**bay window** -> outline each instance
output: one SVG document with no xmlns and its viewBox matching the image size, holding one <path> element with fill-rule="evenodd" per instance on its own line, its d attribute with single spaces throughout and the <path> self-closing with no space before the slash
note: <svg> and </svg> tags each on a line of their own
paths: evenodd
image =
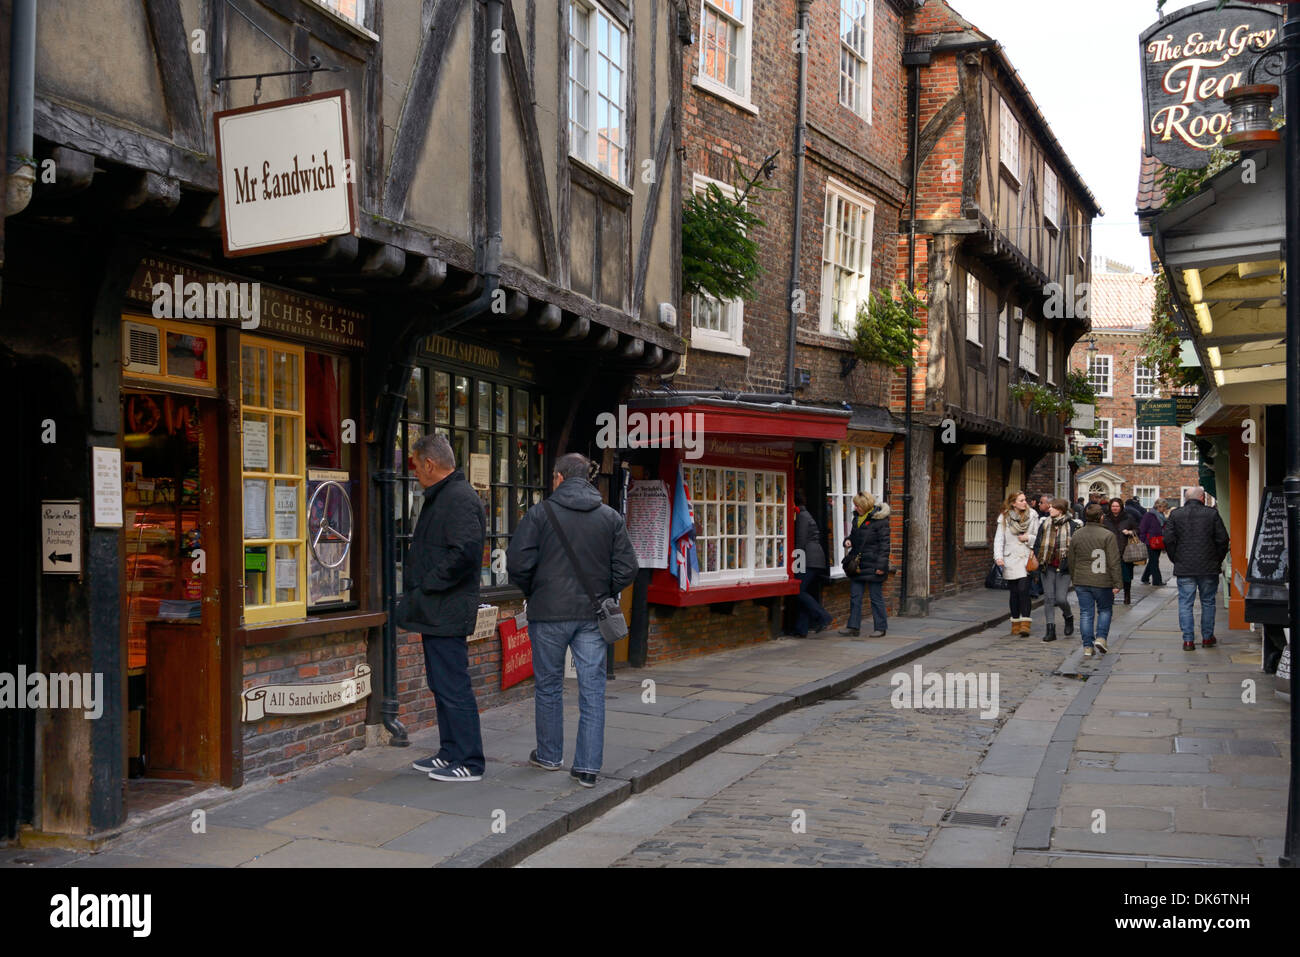
<svg viewBox="0 0 1300 957">
<path fill-rule="evenodd" d="M 785 473 L 714 466 L 683 465 L 684 479 L 688 486 L 695 517 L 700 581 L 708 584 L 737 583 L 749 581 L 781 581 L 787 579 L 787 477 Z"/>
</svg>

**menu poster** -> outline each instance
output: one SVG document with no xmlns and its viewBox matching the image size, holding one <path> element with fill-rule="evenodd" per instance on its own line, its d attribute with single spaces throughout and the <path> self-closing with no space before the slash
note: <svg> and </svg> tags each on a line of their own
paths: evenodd
<svg viewBox="0 0 1300 957">
<path fill-rule="evenodd" d="M 640 566 L 644 568 L 668 568 L 670 500 L 666 484 L 658 480 L 632 482 L 628 491 L 626 501 L 626 529 Z"/>
<path fill-rule="evenodd" d="M 485 490 L 490 487 L 491 467 L 491 458 L 489 454 L 483 453 L 471 453 L 469 465 L 469 479 L 471 486 L 477 490 Z"/>
<path fill-rule="evenodd" d="M 244 539 L 265 539 L 269 537 L 267 533 L 266 481 L 259 479 L 246 479 L 244 483 L 243 510 Z"/>
<path fill-rule="evenodd" d="M 274 531 L 276 539 L 292 539 L 298 537 L 298 498 L 296 486 L 277 485 L 275 489 L 274 510 Z"/>
<path fill-rule="evenodd" d="M 94 523 L 96 527 L 123 527 L 123 522 L 122 454 L 120 449 L 107 447 L 93 447 L 92 452 L 92 464 Z"/>
<path fill-rule="evenodd" d="M 265 471 L 269 469 L 269 456 L 268 423 L 263 421 L 251 420 L 244 420 L 243 425 L 243 466 L 246 471 Z"/>
<path fill-rule="evenodd" d="M 275 559 L 275 577 L 277 589 L 292 589 L 297 587 L 297 559 Z"/>
<path fill-rule="evenodd" d="M 1264 489 L 1248 566 L 1248 578 L 1252 583 L 1285 585 L 1288 581 L 1288 558 L 1285 497 L 1283 489 L 1277 485 Z"/>
</svg>

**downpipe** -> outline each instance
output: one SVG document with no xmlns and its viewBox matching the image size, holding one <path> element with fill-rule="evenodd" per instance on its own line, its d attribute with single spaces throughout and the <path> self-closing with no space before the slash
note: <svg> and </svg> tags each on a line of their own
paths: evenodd
<svg viewBox="0 0 1300 957">
<path fill-rule="evenodd" d="M 426 336 L 445 334 L 489 310 L 499 290 L 502 249 L 501 148 L 501 56 L 485 52 L 485 143 L 484 156 L 486 235 L 479 249 L 480 272 L 486 281 L 477 297 L 430 321 L 427 317 L 408 320 L 395 342 L 389 381 L 381 396 L 380 427 L 377 432 L 381 461 L 386 464 L 374 476 L 380 491 L 382 578 L 386 619 L 383 629 L 383 692 L 380 717 L 391 736 L 390 746 L 403 747 L 410 745 L 407 731 L 399 719 L 396 669 L 397 624 L 395 619 L 399 597 L 396 586 L 397 538 L 393 518 L 400 471 L 391 463 L 400 417 L 414 365 L 412 359 L 417 343 Z M 499 35 L 503 18 L 503 0 L 484 0 L 487 14 L 486 39 Z"/>
<path fill-rule="evenodd" d="M 797 327 L 802 310 L 796 308 L 796 295 L 800 290 L 800 261 L 804 171 L 806 144 L 806 114 L 810 0 L 798 0 L 798 35 L 801 40 L 798 65 L 797 113 L 794 147 L 795 172 L 793 189 L 792 256 L 791 271 L 788 289 L 789 328 L 788 333 L 786 371 L 786 391 L 793 394 L 795 390 L 794 377 Z"/>
<path fill-rule="evenodd" d="M 7 108 L 8 120 L 5 190 L 5 217 L 22 212 L 30 202 L 35 180 L 34 135 L 34 108 L 36 21 L 36 0 L 13 0 L 11 20 L 9 93 Z"/>
</svg>

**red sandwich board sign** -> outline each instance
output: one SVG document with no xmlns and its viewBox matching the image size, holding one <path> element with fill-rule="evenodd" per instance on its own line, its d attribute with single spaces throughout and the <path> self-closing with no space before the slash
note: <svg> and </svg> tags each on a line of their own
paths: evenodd
<svg viewBox="0 0 1300 957">
<path fill-rule="evenodd" d="M 532 655 L 526 620 L 521 615 L 507 618 L 498 624 L 498 629 L 502 643 L 501 670 L 502 682 L 501 689 L 505 690 L 533 676 Z"/>
</svg>

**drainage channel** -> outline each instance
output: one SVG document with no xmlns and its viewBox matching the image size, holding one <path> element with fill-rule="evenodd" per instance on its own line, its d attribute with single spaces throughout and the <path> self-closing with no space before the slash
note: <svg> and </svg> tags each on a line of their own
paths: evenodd
<svg viewBox="0 0 1300 957">
<path fill-rule="evenodd" d="M 1207 859 L 1180 857 L 1125 854 L 1110 854 L 1065 850 L 1035 850 L 1017 849 L 1015 853 L 1019 855 L 1124 861 L 1218 867 L 1227 868 L 1244 866 L 1239 864 Z"/>
</svg>

